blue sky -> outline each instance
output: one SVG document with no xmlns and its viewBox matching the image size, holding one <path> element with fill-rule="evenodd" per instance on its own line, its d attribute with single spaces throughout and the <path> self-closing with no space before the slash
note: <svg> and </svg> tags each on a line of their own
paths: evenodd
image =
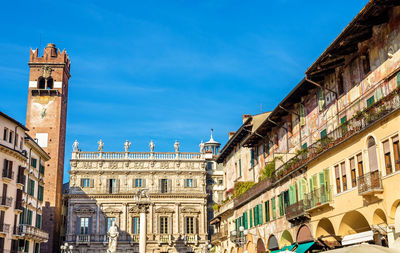
<svg viewBox="0 0 400 253">
<path fill-rule="evenodd" d="M 71 73 L 68 109 L 65 170 L 69 170 L 69 160 L 73 141 L 77 138 L 83 150 L 95 150 L 99 138 L 103 138 L 105 151 L 122 151 L 124 140 L 129 139 L 132 143 L 131 151 L 147 151 L 149 142 L 152 138 L 156 144 L 156 151 L 172 151 L 175 138 L 181 142 L 181 151 L 198 151 L 198 142 L 209 139 L 210 128 L 214 128 L 214 138 L 225 145 L 230 132 L 240 127 L 242 114 L 255 114 L 273 109 L 279 102 L 304 76 L 304 72 L 362 8 L 368 1 L 299 1 L 291 0 L 249 1 L 87 1 L 53 1 L 9 1 L 2 3 L 0 16 L 0 110 L 25 123 L 28 76 L 29 49 L 39 47 L 41 52 L 46 43 L 53 42 L 61 49 L 66 49 L 71 61 Z M 64 180 L 70 176 L 65 172 Z"/>
</svg>

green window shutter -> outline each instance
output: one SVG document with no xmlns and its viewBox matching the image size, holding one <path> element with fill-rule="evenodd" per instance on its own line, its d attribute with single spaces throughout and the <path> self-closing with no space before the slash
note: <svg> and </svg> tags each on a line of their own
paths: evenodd
<svg viewBox="0 0 400 253">
<path fill-rule="evenodd" d="M 327 137 L 327 131 L 325 128 L 324 130 L 320 132 L 320 136 L 321 140 Z"/>
<path fill-rule="evenodd" d="M 243 213 L 244 227 L 246 229 L 248 229 L 248 223 L 247 216 L 247 212 L 245 212 Z"/>
<path fill-rule="evenodd" d="M 241 163 L 241 159 L 239 159 L 239 176 L 242 176 L 242 170 Z"/>
<path fill-rule="evenodd" d="M 305 117 L 305 108 L 303 104 L 299 104 L 299 108 L 300 124 L 302 126 L 304 126 L 306 122 Z"/>
<path fill-rule="evenodd" d="M 318 91 L 318 103 L 319 109 L 320 111 L 324 109 L 325 105 L 325 101 L 324 92 L 323 88 L 319 88 Z"/>
<path fill-rule="evenodd" d="M 272 209 L 272 219 L 274 220 L 276 217 L 276 202 L 275 197 L 271 199 Z"/>
<path fill-rule="evenodd" d="M 400 71 L 397 75 L 397 87 L 400 87 Z"/>
<path fill-rule="evenodd" d="M 249 212 L 250 220 L 250 227 L 253 227 L 253 216 L 251 208 Z"/>
<path fill-rule="evenodd" d="M 238 231 L 238 219 L 235 219 L 235 230 Z"/>
<path fill-rule="evenodd" d="M 347 116 L 342 117 L 340 120 L 342 125 L 343 124 L 347 121 Z"/>
<path fill-rule="evenodd" d="M 295 183 L 291 185 L 289 185 L 289 205 L 292 205 L 296 203 L 297 201 L 296 194 L 296 190 Z"/>
<path fill-rule="evenodd" d="M 324 173 L 325 183 L 328 188 L 330 185 L 330 176 L 329 169 L 324 169 Z"/>
<path fill-rule="evenodd" d="M 370 105 L 374 104 L 375 101 L 374 96 L 371 96 L 371 97 L 367 99 L 367 107 L 372 106 Z"/>
<path fill-rule="evenodd" d="M 320 172 L 319 175 L 319 187 L 321 188 L 325 186 L 325 176 L 324 172 Z"/>
<path fill-rule="evenodd" d="M 283 216 L 283 194 L 280 194 L 278 197 L 279 211 L 279 215 L 282 216 Z"/>
<path fill-rule="evenodd" d="M 266 215 L 265 218 L 266 222 L 269 222 L 270 220 L 270 213 L 269 206 L 269 202 L 268 199 L 265 203 L 265 211 Z"/>
<path fill-rule="evenodd" d="M 307 142 L 306 142 L 302 144 L 302 148 L 303 150 L 307 149 Z"/>
<path fill-rule="evenodd" d="M 260 224 L 263 224 L 263 205 L 261 204 L 257 205 L 259 206 L 260 214 L 260 219 L 259 220 Z"/>
</svg>

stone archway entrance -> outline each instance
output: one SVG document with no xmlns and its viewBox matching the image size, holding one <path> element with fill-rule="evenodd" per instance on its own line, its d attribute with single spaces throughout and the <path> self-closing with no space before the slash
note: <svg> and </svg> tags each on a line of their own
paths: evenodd
<svg viewBox="0 0 400 253">
<path fill-rule="evenodd" d="M 314 240 L 313 239 L 311 231 L 308 226 L 304 225 L 302 225 L 299 229 L 297 233 L 296 240 L 297 244 L 298 243 L 310 241 Z"/>
<path fill-rule="evenodd" d="M 266 252 L 265 246 L 263 241 L 260 237 L 260 239 L 258 239 L 257 244 L 257 253 L 262 253 Z"/>
</svg>

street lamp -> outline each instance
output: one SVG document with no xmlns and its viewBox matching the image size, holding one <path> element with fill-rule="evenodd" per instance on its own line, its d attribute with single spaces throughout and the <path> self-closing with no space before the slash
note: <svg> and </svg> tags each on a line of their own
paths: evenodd
<svg viewBox="0 0 400 253">
<path fill-rule="evenodd" d="M 244 252 L 244 245 L 246 244 L 247 240 L 248 230 L 246 229 L 242 226 L 240 226 L 238 231 L 235 230 L 231 231 L 231 242 L 236 243 L 234 244 L 238 247 L 241 247 L 241 252 Z"/>
<path fill-rule="evenodd" d="M 67 241 L 65 244 L 60 246 L 61 252 L 64 253 L 72 253 L 73 247 L 73 245 L 68 245 Z"/>
</svg>

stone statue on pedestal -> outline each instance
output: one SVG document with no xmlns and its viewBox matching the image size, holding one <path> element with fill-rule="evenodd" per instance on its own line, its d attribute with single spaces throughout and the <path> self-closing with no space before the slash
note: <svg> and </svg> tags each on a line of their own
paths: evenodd
<svg viewBox="0 0 400 253">
<path fill-rule="evenodd" d="M 179 149 L 180 145 L 178 141 L 176 140 L 174 144 L 174 146 L 175 152 L 179 152 Z"/>
<path fill-rule="evenodd" d="M 124 144 L 125 153 L 126 151 L 127 153 L 131 145 L 131 142 L 127 140 L 126 140 Z"/>
<path fill-rule="evenodd" d="M 101 152 L 103 151 L 103 148 L 104 144 L 101 139 L 98 141 L 98 151 Z"/>
<path fill-rule="evenodd" d="M 152 139 L 150 143 L 149 142 L 150 152 L 154 152 L 155 145 L 153 141 Z"/>
<path fill-rule="evenodd" d="M 205 145 L 203 141 L 203 139 L 199 145 L 200 149 L 200 153 L 204 153 L 204 149 Z"/>
<path fill-rule="evenodd" d="M 108 241 L 108 246 L 107 253 L 116 253 L 117 251 L 117 242 L 119 235 L 118 229 L 116 225 L 115 226 L 115 221 L 113 221 L 112 224 L 109 229 L 107 233 Z"/>
<path fill-rule="evenodd" d="M 72 147 L 73 147 L 73 151 L 79 151 L 78 147 L 79 143 L 77 140 L 75 140 Z"/>
</svg>

